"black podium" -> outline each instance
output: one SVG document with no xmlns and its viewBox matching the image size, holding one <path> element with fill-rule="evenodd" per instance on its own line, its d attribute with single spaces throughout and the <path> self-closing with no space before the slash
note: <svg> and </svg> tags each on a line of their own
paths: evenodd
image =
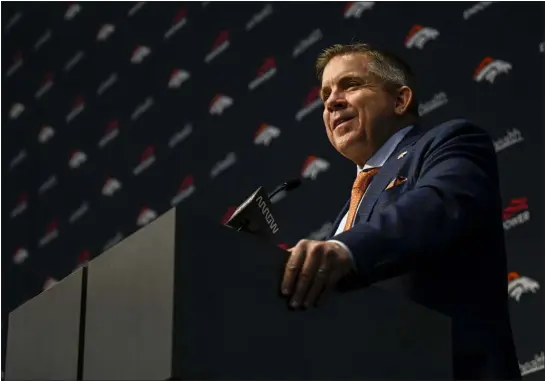
<svg viewBox="0 0 545 381">
<path fill-rule="evenodd" d="M 220 380 L 276 379 L 281 380 L 356 379 L 360 380 L 395 379 L 401 380 L 452 379 L 450 319 L 403 298 L 374 287 L 333 295 L 320 307 L 302 311 L 291 311 L 278 291 L 287 253 L 252 236 L 198 217 L 188 209 L 174 208 L 88 263 L 84 323 L 79 361 L 82 380 Z"/>
</svg>

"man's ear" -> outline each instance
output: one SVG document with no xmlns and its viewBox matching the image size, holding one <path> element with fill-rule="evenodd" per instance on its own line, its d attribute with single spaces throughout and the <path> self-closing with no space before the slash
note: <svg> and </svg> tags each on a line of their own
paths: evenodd
<svg viewBox="0 0 545 381">
<path fill-rule="evenodd" d="M 402 86 L 395 92 L 395 113 L 400 116 L 404 114 L 408 111 L 410 105 L 413 100 L 413 93 L 409 86 Z"/>
</svg>

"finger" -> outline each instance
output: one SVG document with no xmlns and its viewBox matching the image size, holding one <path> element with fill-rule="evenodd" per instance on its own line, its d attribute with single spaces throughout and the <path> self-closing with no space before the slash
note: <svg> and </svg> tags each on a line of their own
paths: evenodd
<svg viewBox="0 0 545 381">
<path fill-rule="evenodd" d="M 296 280 L 300 270 L 303 265 L 306 253 L 306 241 L 300 241 L 296 246 L 291 249 L 291 255 L 286 265 L 284 272 L 283 279 L 281 283 L 281 290 L 284 295 L 288 295 L 292 294 L 294 286 Z"/>
<path fill-rule="evenodd" d="M 297 282 L 295 287 L 295 291 L 291 300 L 292 307 L 296 308 L 300 306 L 304 300 L 309 289 L 315 277 L 320 264 L 322 260 L 322 255 L 323 253 L 321 245 L 312 245 L 307 248 L 307 252 L 305 256 L 305 261 L 297 279 Z"/>
<path fill-rule="evenodd" d="M 334 267 L 334 262 L 335 254 L 333 250 L 329 250 L 323 254 L 320 263 L 313 280 L 309 290 L 305 298 L 304 304 L 307 308 L 314 304 L 322 293 L 329 283 L 329 279 L 332 271 Z"/>
<path fill-rule="evenodd" d="M 317 271 L 309 290 L 305 298 L 304 305 L 306 308 L 310 308 L 311 306 L 315 304 L 319 297 L 324 291 L 326 287 L 328 277 L 330 276 L 330 270 L 321 266 L 320 266 Z"/>
<path fill-rule="evenodd" d="M 335 287 L 343 276 L 343 272 L 339 269 L 334 269 L 336 270 L 331 271 L 324 287 L 321 294 L 318 297 L 318 302 L 321 306 L 324 302 L 331 294 L 334 291 Z"/>
</svg>

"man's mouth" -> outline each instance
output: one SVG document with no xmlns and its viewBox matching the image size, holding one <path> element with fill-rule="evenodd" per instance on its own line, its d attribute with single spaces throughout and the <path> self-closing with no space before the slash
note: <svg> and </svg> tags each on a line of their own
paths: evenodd
<svg viewBox="0 0 545 381">
<path fill-rule="evenodd" d="M 337 127 L 341 127 L 353 119 L 355 118 L 353 117 L 346 117 L 344 118 L 340 118 L 336 119 L 333 123 L 333 129 L 334 131 Z"/>
</svg>

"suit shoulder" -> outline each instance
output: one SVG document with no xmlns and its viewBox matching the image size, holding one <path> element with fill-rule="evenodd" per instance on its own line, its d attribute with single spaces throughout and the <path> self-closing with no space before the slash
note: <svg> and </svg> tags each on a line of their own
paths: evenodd
<svg viewBox="0 0 545 381">
<path fill-rule="evenodd" d="M 479 135 L 491 139 L 491 138 L 487 131 L 470 120 L 466 119 L 453 119 L 444 122 L 433 127 L 428 130 L 426 134 L 431 138 L 439 139 L 453 137 L 463 135 Z"/>
<path fill-rule="evenodd" d="M 429 129 L 421 138 L 421 147 L 429 154 L 438 150 L 442 150 L 447 147 L 458 147 L 469 152 L 476 152 L 487 157 L 495 157 L 496 154 L 493 141 L 488 132 L 471 121 L 466 119 L 453 119 L 437 125 Z"/>
</svg>

